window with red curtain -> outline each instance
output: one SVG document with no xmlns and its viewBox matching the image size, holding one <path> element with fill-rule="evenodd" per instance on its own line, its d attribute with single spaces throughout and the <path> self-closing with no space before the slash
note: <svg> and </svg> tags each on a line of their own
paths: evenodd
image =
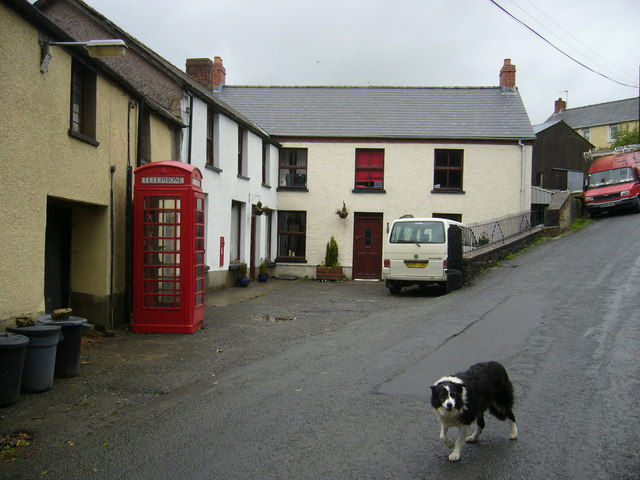
<svg viewBox="0 0 640 480">
<path fill-rule="evenodd" d="M 355 179 L 355 189 L 382 190 L 384 187 L 384 149 L 356 149 Z"/>
</svg>

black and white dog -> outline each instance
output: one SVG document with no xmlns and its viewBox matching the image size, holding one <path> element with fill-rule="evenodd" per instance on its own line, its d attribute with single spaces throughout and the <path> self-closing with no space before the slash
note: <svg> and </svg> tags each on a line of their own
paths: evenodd
<svg viewBox="0 0 640 480">
<path fill-rule="evenodd" d="M 492 361 L 473 365 L 467 371 L 443 377 L 431 386 L 432 395 L 431 402 L 441 424 L 440 437 L 453 450 L 448 457 L 450 461 L 458 461 L 465 441 L 469 443 L 476 442 L 485 425 L 484 412 L 488 409 L 491 414 L 500 420 L 508 420 L 510 428 L 509 437 L 514 440 L 517 436 L 517 428 L 512 410 L 514 399 L 513 387 L 505 369 L 500 363 Z M 452 427 L 458 427 L 458 436 L 454 442 L 447 438 L 447 430 Z M 475 432 L 468 437 L 469 426 L 475 421 L 477 425 Z"/>
</svg>

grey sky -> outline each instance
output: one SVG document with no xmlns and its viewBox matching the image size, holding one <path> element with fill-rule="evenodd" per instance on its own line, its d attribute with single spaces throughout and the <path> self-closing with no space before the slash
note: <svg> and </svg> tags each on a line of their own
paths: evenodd
<svg viewBox="0 0 640 480">
<path fill-rule="evenodd" d="M 554 99 L 568 95 L 569 108 L 637 96 L 640 59 L 640 1 L 629 0 L 495 0 L 501 5 L 567 53 L 595 70 L 636 88 L 619 85 L 579 66 L 519 24 L 487 0 L 326 0 L 320 3 L 301 0 L 236 0 L 229 2 L 214 0 L 84 0 L 91 6 L 179 68 L 184 69 L 186 58 L 222 56 L 227 72 L 227 83 L 235 85 L 378 85 L 401 86 L 489 86 L 498 84 L 498 74 L 505 57 L 517 66 L 517 83 L 532 123 L 540 123 L 553 113 Z"/>
</svg>

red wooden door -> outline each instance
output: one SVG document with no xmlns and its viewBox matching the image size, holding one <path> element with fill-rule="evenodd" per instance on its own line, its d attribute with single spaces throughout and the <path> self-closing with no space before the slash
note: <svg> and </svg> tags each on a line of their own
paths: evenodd
<svg viewBox="0 0 640 480">
<path fill-rule="evenodd" d="M 381 279 L 382 247 L 382 227 L 383 223 L 382 214 L 368 213 L 356 213 L 354 219 L 353 263 L 353 279 Z"/>
</svg>

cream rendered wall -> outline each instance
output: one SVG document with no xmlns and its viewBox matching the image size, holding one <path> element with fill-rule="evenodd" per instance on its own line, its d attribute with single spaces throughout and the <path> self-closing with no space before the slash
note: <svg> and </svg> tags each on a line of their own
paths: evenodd
<svg viewBox="0 0 640 480">
<path fill-rule="evenodd" d="M 383 213 L 383 225 L 404 214 L 429 217 L 436 213 L 461 213 L 463 222 L 472 223 L 521 212 L 521 204 L 530 205 L 531 146 L 524 147 L 524 160 L 520 145 L 405 143 L 348 143 L 310 142 L 306 143 L 285 143 L 284 148 L 308 148 L 307 192 L 279 191 L 278 210 L 299 210 L 307 212 L 306 252 L 307 264 L 278 263 L 278 273 L 315 277 L 315 265 L 322 264 L 328 239 L 333 235 L 339 244 L 339 260 L 349 274 L 352 263 L 354 212 Z M 385 193 L 353 193 L 356 148 L 380 148 L 385 150 Z M 464 150 L 463 194 L 433 193 L 434 151 L 439 148 Z M 344 201 L 350 214 L 346 219 L 341 219 L 336 213 Z"/>
<path fill-rule="evenodd" d="M 44 308 L 42 294 L 42 265 L 38 260 L 44 259 L 43 227 L 45 220 L 46 199 L 34 190 L 38 185 L 38 175 L 32 171 L 30 157 L 34 151 L 28 145 L 38 145 L 42 152 L 38 156 L 40 161 L 45 157 L 46 145 L 38 135 L 32 139 L 14 132 L 31 132 L 33 119 L 25 115 L 2 115 L 0 119 L 0 143 L 2 147 L 0 154 L 3 169 L 0 192 L 0 221 L 3 227 L 0 231 L 0 290 L 0 320 L 25 313 L 31 313 Z M 0 76 L 2 84 L 0 91 L 0 100 L 8 112 L 32 111 L 44 123 L 54 121 L 58 112 L 50 110 L 36 101 L 33 92 L 44 91 L 43 80 L 38 74 L 38 67 L 35 63 L 39 57 L 39 49 L 36 32 L 4 5 L 0 3 L 0 43 L 3 47 L 0 59 Z M 51 77 L 47 79 L 51 85 L 64 85 L 64 78 Z"/>
<path fill-rule="evenodd" d="M 598 126 L 590 127 L 590 133 L 589 142 L 596 146 L 597 149 L 607 149 L 609 144 L 608 139 L 608 133 L 609 129 L 608 125 L 604 126 Z M 577 131 L 581 134 L 582 129 Z"/>
<path fill-rule="evenodd" d="M 231 212 L 232 200 L 242 203 L 241 233 L 240 246 L 242 260 L 249 265 L 250 251 L 251 205 L 261 201 L 264 207 L 276 209 L 277 148 L 270 146 L 268 158 L 272 159 L 269 166 L 272 188 L 262 185 L 262 138 L 249 131 L 245 143 L 245 153 L 247 157 L 247 170 L 243 178 L 238 176 L 237 167 L 238 130 L 239 126 L 236 121 L 220 113 L 215 114 L 214 131 L 214 155 L 218 162 L 218 170 L 206 166 L 206 142 L 207 104 L 194 97 L 192 114 L 193 130 L 191 163 L 199 168 L 203 174 L 203 189 L 207 194 L 206 260 L 210 268 L 208 279 L 208 288 L 213 289 L 230 284 L 234 277 L 228 273 L 230 262 Z M 256 264 L 262 258 L 267 257 L 265 235 L 267 216 L 256 216 Z M 224 237 L 226 243 L 223 265 L 220 264 L 220 237 Z M 276 235 L 274 226 L 272 236 Z M 275 245 L 274 237 L 271 245 Z"/>
<path fill-rule="evenodd" d="M 151 161 L 154 162 L 158 161 L 175 160 L 174 149 L 175 140 L 173 131 L 169 128 L 167 128 L 167 124 L 160 118 L 152 115 L 150 119 L 151 156 Z"/>
<path fill-rule="evenodd" d="M 99 262 L 96 266 L 96 259 L 107 259 L 110 253 L 110 236 L 105 234 L 104 225 L 108 220 L 109 213 L 107 207 L 89 207 L 77 209 L 73 212 L 73 239 L 82 239 L 82 245 L 75 243 L 72 247 L 72 263 L 74 267 L 72 271 L 72 290 L 95 296 L 105 295 L 107 291 L 109 266 L 107 262 Z"/>
<path fill-rule="evenodd" d="M 53 47 L 53 58 L 46 73 L 40 72 L 40 50 L 37 31 L 4 5 L 0 5 L 0 43 L 3 47 L 0 57 L 0 101 L 10 114 L 0 118 L 0 138 L 3 173 L 0 179 L 0 246 L 0 321 L 23 314 L 36 314 L 44 312 L 44 265 L 47 199 L 51 197 L 69 202 L 73 207 L 71 286 L 73 293 L 83 297 L 84 307 L 93 308 L 92 323 L 105 324 L 111 277 L 111 234 L 109 210 L 112 180 L 114 196 L 114 295 L 124 294 L 126 170 L 129 150 L 135 159 L 135 147 L 137 110 L 130 109 L 131 98 L 127 93 L 98 75 L 97 79 L 96 138 L 99 143 L 97 147 L 69 136 L 70 82 L 72 58 L 62 47 Z"/>
<path fill-rule="evenodd" d="M 592 144 L 596 146 L 596 149 L 606 149 L 610 148 L 611 143 L 609 141 L 609 125 L 601 125 L 599 126 L 594 126 L 590 127 L 590 136 L 589 140 Z M 618 124 L 620 128 L 627 128 L 631 130 L 638 127 L 638 122 L 623 122 Z M 577 132 L 582 135 L 584 128 L 579 128 L 581 129 L 576 129 Z"/>
</svg>

